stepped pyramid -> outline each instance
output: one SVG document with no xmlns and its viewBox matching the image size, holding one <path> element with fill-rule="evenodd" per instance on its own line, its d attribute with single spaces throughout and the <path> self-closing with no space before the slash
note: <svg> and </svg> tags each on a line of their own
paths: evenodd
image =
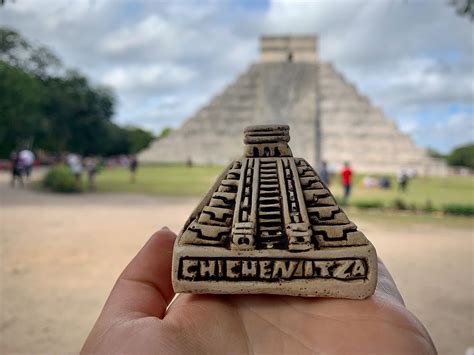
<svg viewBox="0 0 474 355">
<path fill-rule="evenodd" d="M 366 298 L 374 292 L 377 276 L 377 259 L 374 247 L 347 217 L 318 175 L 304 159 L 294 158 L 288 145 L 289 137 L 289 127 L 285 125 L 249 126 L 245 131 L 245 141 L 246 145 L 244 157 L 234 161 L 227 167 L 202 201 L 193 212 L 176 240 L 173 259 L 173 285 L 175 292 L 214 293 L 265 293 L 348 298 Z"/>
<path fill-rule="evenodd" d="M 375 172 L 396 172 L 402 168 L 412 168 L 423 174 L 442 174 L 446 172 L 445 164 L 429 157 L 426 151 L 416 146 L 408 135 L 401 133 L 393 122 L 387 118 L 380 109 L 373 106 L 368 98 L 358 93 L 357 88 L 351 84 L 328 63 L 318 60 L 316 54 L 316 36 L 296 36 L 278 37 L 274 36 L 261 38 L 261 56 L 259 62 L 251 65 L 247 70 L 169 136 L 155 142 L 138 156 L 141 162 L 191 162 L 199 164 L 225 164 L 239 156 L 239 137 L 245 126 L 261 124 L 289 124 L 299 139 L 293 148 L 296 154 L 319 166 L 322 160 L 326 160 L 331 168 L 338 169 L 348 160 L 356 171 Z"/>
</svg>

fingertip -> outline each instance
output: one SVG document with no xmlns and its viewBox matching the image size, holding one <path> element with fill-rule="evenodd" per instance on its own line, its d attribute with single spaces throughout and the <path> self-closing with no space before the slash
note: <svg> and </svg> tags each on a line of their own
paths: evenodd
<svg viewBox="0 0 474 355">
<path fill-rule="evenodd" d="M 175 233 L 167 227 L 163 227 L 163 228 L 156 232 L 151 236 L 150 241 L 154 242 L 165 243 L 171 243 L 173 244 L 176 238 L 177 237 Z"/>
</svg>

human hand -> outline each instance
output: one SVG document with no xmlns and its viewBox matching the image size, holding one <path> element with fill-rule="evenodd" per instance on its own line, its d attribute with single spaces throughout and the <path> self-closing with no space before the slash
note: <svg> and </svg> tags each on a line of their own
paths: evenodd
<svg viewBox="0 0 474 355">
<path fill-rule="evenodd" d="M 364 300 L 356 300 L 265 295 L 205 295 L 179 294 L 167 310 L 169 304 L 175 295 L 171 283 L 171 266 L 173 245 L 176 235 L 166 228 L 154 234 L 119 277 L 97 321 L 83 347 L 82 353 L 141 354 L 219 354 L 231 353 L 292 354 L 437 354 L 434 345 L 423 325 L 407 309 L 388 271 L 380 261 L 377 289 L 374 295 Z"/>
</svg>

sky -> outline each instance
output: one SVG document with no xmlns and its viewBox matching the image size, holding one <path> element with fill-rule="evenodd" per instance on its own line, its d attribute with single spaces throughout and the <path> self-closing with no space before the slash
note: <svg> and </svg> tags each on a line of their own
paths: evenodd
<svg viewBox="0 0 474 355">
<path fill-rule="evenodd" d="M 337 69 L 405 132 L 410 134 L 418 145 L 433 148 L 444 153 L 459 145 L 474 141 L 474 42 L 473 38 L 474 22 L 458 15 L 447 0 L 389 0 L 367 1 L 356 0 L 272 1 L 194 1 L 62 0 L 9 0 L 0 10 L 0 25 L 12 27 L 35 43 L 47 45 L 60 57 L 65 65 L 80 70 L 96 85 L 107 85 L 115 90 L 118 103 L 114 119 L 118 124 L 132 124 L 158 133 L 164 127 L 179 127 L 182 123 L 246 69 L 249 64 L 258 60 L 258 38 L 264 34 L 318 34 L 318 58 L 332 62 Z"/>
</svg>

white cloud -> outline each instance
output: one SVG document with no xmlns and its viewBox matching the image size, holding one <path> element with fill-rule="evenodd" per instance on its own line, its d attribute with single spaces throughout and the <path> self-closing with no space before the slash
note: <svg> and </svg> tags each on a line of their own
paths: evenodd
<svg viewBox="0 0 474 355">
<path fill-rule="evenodd" d="M 455 147 L 460 145 L 474 142 L 474 117 L 472 113 L 459 112 L 451 115 L 445 120 L 436 122 L 420 127 L 413 132 L 425 145 L 434 147 L 443 153 L 447 153 Z"/>
<path fill-rule="evenodd" d="M 49 30 L 53 31 L 60 25 L 69 23 L 74 25 L 80 19 L 84 17 L 93 15 L 108 5 L 111 0 L 67 0 L 63 1 L 45 0 L 40 2 L 36 0 L 22 0 L 4 5 L 7 11 L 11 11 L 33 16 L 41 16 L 41 21 Z"/>
<path fill-rule="evenodd" d="M 150 89 L 161 90 L 174 89 L 190 82 L 197 74 L 189 68 L 176 65 L 169 63 L 156 64 L 140 66 L 136 65 L 120 66 L 115 67 L 105 73 L 102 80 L 104 83 L 113 87 L 120 91 L 138 90 L 140 92 L 147 91 Z"/>
<path fill-rule="evenodd" d="M 87 74 L 96 83 L 104 83 L 115 87 L 119 98 L 116 121 L 123 123 L 134 123 L 159 131 L 162 126 L 171 125 L 175 127 L 258 58 L 258 37 L 263 33 L 315 33 L 319 35 L 319 58 L 329 61 L 377 105 L 381 107 L 395 119 L 403 131 L 412 133 L 420 144 L 443 147 L 450 145 L 435 132 L 449 132 L 452 143 L 466 141 L 466 130 L 453 129 L 466 124 L 466 116 L 460 124 L 449 112 L 450 107 L 461 107 L 465 115 L 469 107 L 472 113 L 474 48 L 472 36 L 472 23 L 466 18 L 458 16 L 445 0 L 421 1 L 368 1 L 358 0 L 299 2 L 287 0 L 270 1 L 267 8 L 256 8 L 254 3 L 225 2 L 219 1 L 174 2 L 95 0 L 43 0 L 40 7 L 37 0 L 17 0 L 0 8 L 1 22 L 17 29 L 32 40 L 50 46 L 68 66 L 76 67 Z M 429 112 L 431 119 L 419 118 Z"/>
<path fill-rule="evenodd" d="M 473 100 L 473 88 L 472 73 L 469 69 L 469 64 L 464 62 L 443 64 L 434 58 L 421 57 L 401 59 L 390 68 L 382 68 L 373 74 L 364 76 L 365 80 L 361 77 L 358 81 L 364 83 L 364 88 L 375 101 L 390 110 L 405 110 L 409 107 L 420 109 L 428 105 L 461 104 L 471 104 Z"/>
<path fill-rule="evenodd" d="M 401 131 L 410 134 L 414 133 L 419 127 L 416 117 L 410 116 L 406 117 L 404 117 L 400 122 L 398 126 Z"/>
<path fill-rule="evenodd" d="M 180 36 L 177 28 L 165 20 L 160 16 L 153 14 L 140 22 L 130 27 L 124 27 L 115 32 L 108 34 L 104 39 L 102 45 L 104 51 L 112 53 L 118 53 L 146 46 L 164 47 L 163 49 L 168 50 L 172 49 L 172 41 Z"/>
</svg>

